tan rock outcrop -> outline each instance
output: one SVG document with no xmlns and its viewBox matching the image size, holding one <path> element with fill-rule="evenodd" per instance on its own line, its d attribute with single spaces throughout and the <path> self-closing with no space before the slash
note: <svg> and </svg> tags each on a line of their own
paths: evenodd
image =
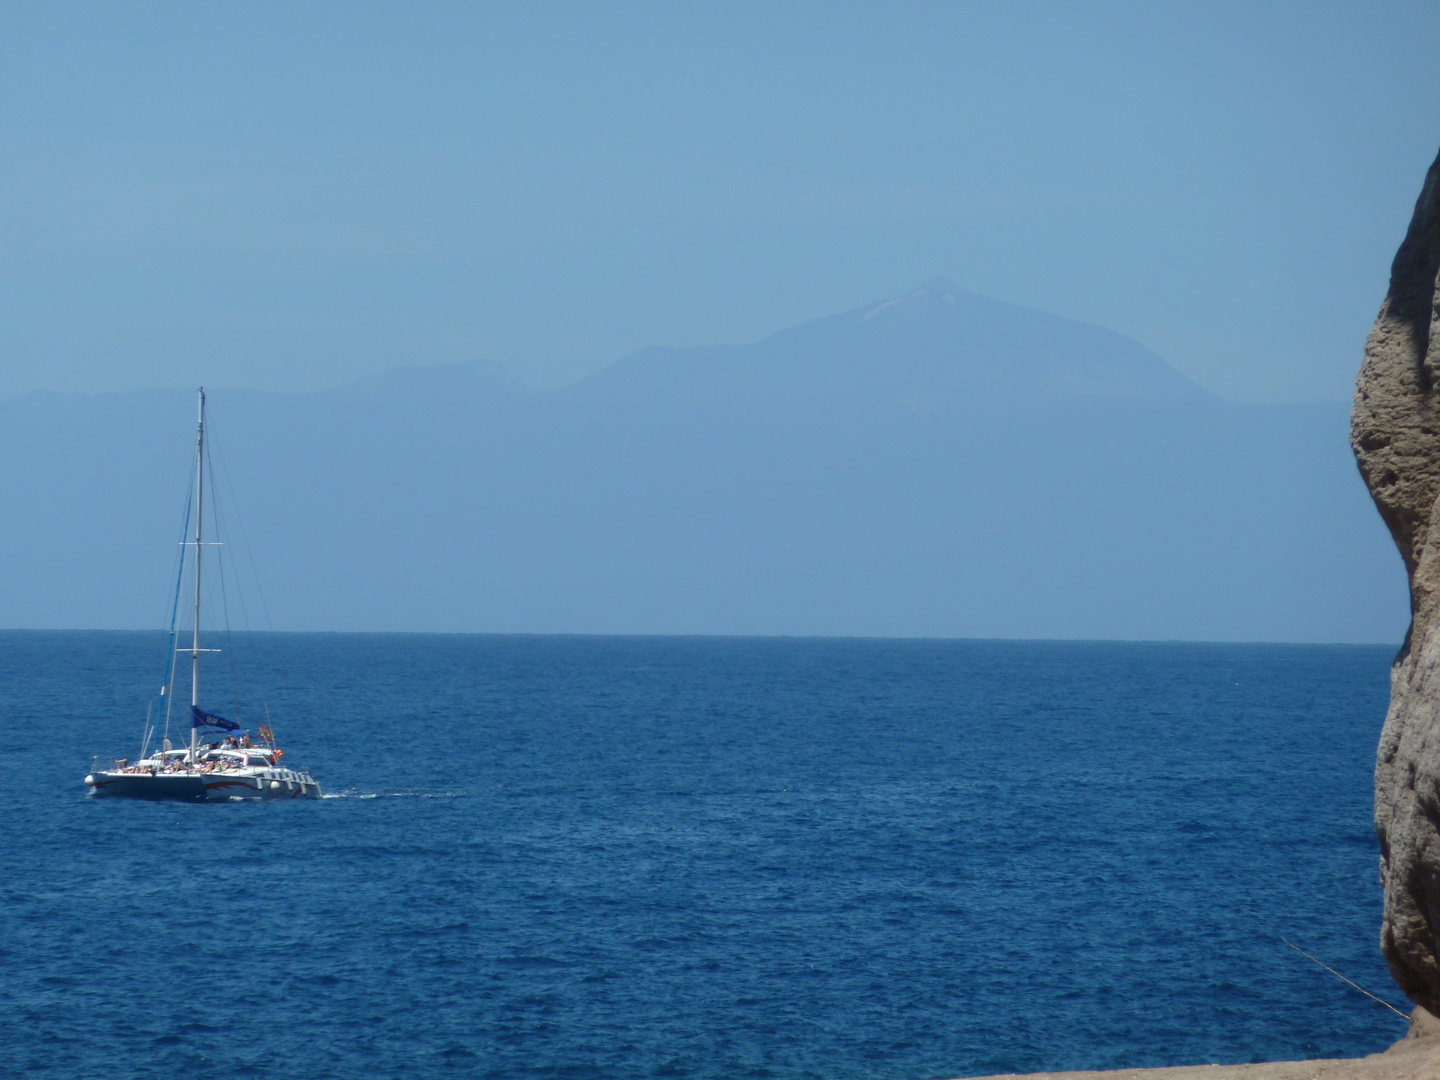
<svg viewBox="0 0 1440 1080">
<path fill-rule="evenodd" d="M 1352 412 L 1351 441 L 1362 476 L 1401 554 L 1410 582 L 1412 621 L 1391 673 L 1391 698 L 1377 754 L 1375 812 L 1385 898 L 1381 945 L 1395 980 L 1411 1000 L 1440 1014 L 1440 968 L 1436 952 L 1440 933 L 1440 625 L 1440 513 L 1435 505 L 1440 492 L 1440 316 L 1436 280 L 1440 267 L 1440 160 L 1429 169 L 1406 236 L 1394 259 L 1389 290 L 1367 342 Z"/>
</svg>

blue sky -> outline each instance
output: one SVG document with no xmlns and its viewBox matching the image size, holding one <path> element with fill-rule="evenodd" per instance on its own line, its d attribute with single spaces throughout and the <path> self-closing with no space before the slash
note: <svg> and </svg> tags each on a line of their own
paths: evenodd
<svg viewBox="0 0 1440 1080">
<path fill-rule="evenodd" d="M 1238 400 L 1344 400 L 1424 171 L 1440 144 L 1440 4 L 1057 4 L 1026 3 L 546 5 L 398 4 L 0 4 L 0 398 L 37 388 L 100 390 L 201 383 L 287 390 L 327 387 L 394 366 L 490 358 L 539 383 L 565 382 L 644 345 L 737 342 L 949 276 L 964 288 L 1118 329 L 1156 350 L 1201 384 Z"/>
</svg>

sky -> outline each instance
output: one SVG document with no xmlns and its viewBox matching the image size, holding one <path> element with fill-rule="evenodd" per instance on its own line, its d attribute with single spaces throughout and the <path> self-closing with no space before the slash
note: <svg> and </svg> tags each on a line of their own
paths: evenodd
<svg viewBox="0 0 1440 1080">
<path fill-rule="evenodd" d="M 0 4 L 0 399 L 39 389 L 88 392 L 199 384 L 301 392 L 335 386 L 395 366 L 489 359 L 540 385 L 562 385 L 643 346 L 735 343 L 902 292 L 942 274 L 966 289 L 1116 329 L 1152 348 L 1201 385 L 1237 401 L 1345 401 L 1425 170 L 1440 145 L 1440 3 L 1215 3 L 359 4 Z"/>
</svg>

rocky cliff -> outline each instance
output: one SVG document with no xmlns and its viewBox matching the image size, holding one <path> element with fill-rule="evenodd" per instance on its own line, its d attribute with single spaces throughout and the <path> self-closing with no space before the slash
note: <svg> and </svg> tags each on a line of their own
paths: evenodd
<svg viewBox="0 0 1440 1080">
<path fill-rule="evenodd" d="M 1388 293 L 1367 342 L 1352 413 L 1351 442 L 1363 477 L 1400 553 L 1409 577 L 1412 619 L 1405 641 L 1392 669 L 1392 691 L 1377 758 L 1375 811 L 1385 898 L 1381 946 L 1396 980 L 1407 995 L 1431 1011 L 1440 1013 L 1440 965 L 1437 961 L 1437 936 L 1440 932 L 1440 625 L 1440 513 L 1435 506 L 1440 490 L 1440 310 L 1437 306 L 1437 274 L 1440 270 L 1440 160 L 1431 165 L 1406 236 L 1394 260 Z"/>
</svg>

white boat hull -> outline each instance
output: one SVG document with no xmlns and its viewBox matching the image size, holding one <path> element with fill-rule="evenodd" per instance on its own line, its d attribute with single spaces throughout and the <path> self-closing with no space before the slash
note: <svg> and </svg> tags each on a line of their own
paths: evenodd
<svg viewBox="0 0 1440 1080">
<path fill-rule="evenodd" d="M 309 774 L 280 769 L 220 771 L 218 772 L 159 772 L 97 771 L 85 777 L 90 796 L 98 798 L 124 798 L 155 801 L 193 801 L 270 800 L 321 797 L 321 788 Z"/>
</svg>

